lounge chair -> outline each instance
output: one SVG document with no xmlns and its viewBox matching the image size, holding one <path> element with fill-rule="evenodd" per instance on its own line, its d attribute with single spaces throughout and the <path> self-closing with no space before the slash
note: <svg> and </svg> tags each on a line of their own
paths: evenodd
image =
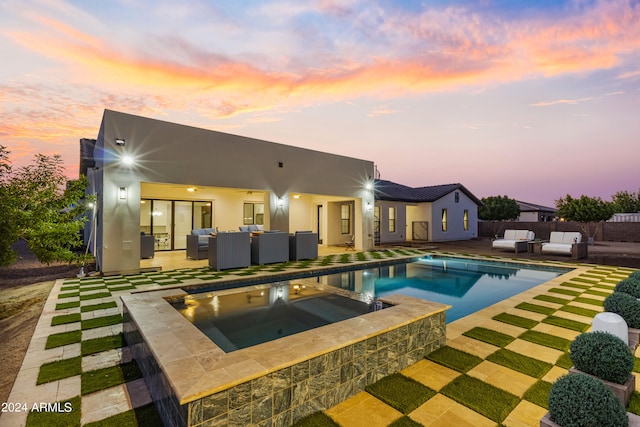
<svg viewBox="0 0 640 427">
<path fill-rule="evenodd" d="M 544 254 L 554 254 L 569 255 L 574 259 L 584 258 L 588 256 L 587 242 L 582 242 L 582 234 L 578 232 L 550 232 L 550 241 L 546 243 L 542 243 L 541 252 Z"/>
<path fill-rule="evenodd" d="M 505 230 L 503 239 L 497 239 L 492 242 L 492 249 L 503 249 L 514 250 L 515 253 L 527 251 L 527 242 L 534 240 L 535 235 L 533 231 L 525 230 Z"/>
<path fill-rule="evenodd" d="M 350 249 L 355 251 L 355 235 L 352 235 L 350 240 L 346 242 L 345 241 L 346 250 L 348 251 Z"/>
</svg>

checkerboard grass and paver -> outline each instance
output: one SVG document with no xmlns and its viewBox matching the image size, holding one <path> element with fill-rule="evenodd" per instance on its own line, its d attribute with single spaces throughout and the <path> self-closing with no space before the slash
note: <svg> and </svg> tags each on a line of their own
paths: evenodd
<svg viewBox="0 0 640 427">
<path fill-rule="evenodd" d="M 437 419 L 464 420 L 469 425 L 523 424 L 521 420 L 532 414 L 546 412 L 546 397 L 553 381 L 571 366 L 567 351 L 570 337 L 589 328 L 591 318 L 602 310 L 602 302 L 618 281 L 627 277 L 633 269 L 591 266 L 584 273 L 493 316 L 491 324 L 472 327 L 460 335 L 466 340 L 483 344 L 482 353 L 451 342 L 421 362 L 368 386 L 366 404 L 388 406 L 388 426 L 423 426 Z M 103 278 L 97 277 L 66 279 L 53 297 L 55 302 L 49 334 L 42 346 L 57 355 L 39 366 L 37 381 L 41 388 L 56 381 L 78 392 L 61 400 L 70 402 L 75 411 L 68 413 L 29 413 L 26 426 L 57 425 L 89 425 L 93 427 L 116 425 L 159 425 L 158 414 L 148 395 L 129 397 L 121 394 L 117 401 L 107 402 L 109 395 L 142 381 L 136 362 L 132 360 L 122 336 L 122 314 L 117 302 L 120 295 L 136 290 L 159 289 L 169 286 L 217 283 L 228 279 L 294 272 L 309 269 L 408 256 L 424 255 L 425 251 L 405 249 L 326 256 L 312 261 L 293 262 L 217 272 L 204 267 Z M 342 409 L 350 404 L 346 402 L 300 421 L 299 425 L 347 425 L 354 411 L 365 410 L 361 417 L 367 418 L 372 408 L 351 407 L 349 417 Z M 96 403 L 111 404 L 120 410 L 103 414 L 94 411 Z M 640 411 L 640 395 L 635 394 L 629 407 L 630 412 Z M 636 371 L 640 373 L 640 359 L 636 359 Z"/>
</svg>

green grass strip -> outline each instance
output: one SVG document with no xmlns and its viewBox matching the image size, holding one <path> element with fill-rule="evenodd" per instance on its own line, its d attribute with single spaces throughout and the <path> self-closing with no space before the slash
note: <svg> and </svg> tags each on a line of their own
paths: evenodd
<svg viewBox="0 0 640 427">
<path fill-rule="evenodd" d="M 528 329 L 532 328 L 540 322 L 519 316 L 506 313 L 502 313 L 493 317 L 492 319 L 498 321 L 523 328 Z"/>
<path fill-rule="evenodd" d="M 440 392 L 446 396 L 465 406 L 498 423 L 502 422 L 517 405 L 520 401 L 519 397 L 477 379 L 465 375 L 461 375 L 444 387 Z"/>
<path fill-rule="evenodd" d="M 74 313 L 72 314 L 54 316 L 51 321 L 51 326 L 54 326 L 71 323 L 78 322 L 82 319 L 80 313 Z"/>
<path fill-rule="evenodd" d="M 98 304 L 83 306 L 81 308 L 81 312 L 87 312 L 106 309 L 113 308 L 117 307 L 117 303 L 114 301 L 110 301 L 112 302 L 107 302 Z"/>
<path fill-rule="evenodd" d="M 82 374 L 82 360 L 81 355 L 73 358 L 56 361 L 43 364 L 40 368 L 37 381 L 38 385 L 78 375 Z"/>
<path fill-rule="evenodd" d="M 542 320 L 543 323 L 549 324 L 580 332 L 585 332 L 591 325 L 587 324 L 573 320 L 563 318 L 555 316 L 550 316 Z"/>
<path fill-rule="evenodd" d="M 444 346 L 439 349 L 432 352 L 426 356 L 427 359 L 435 362 L 459 372 L 465 373 L 480 363 L 481 363 L 483 359 L 479 357 L 448 346 Z"/>
<path fill-rule="evenodd" d="M 58 427 L 81 426 L 81 400 L 79 396 L 67 400 L 56 403 L 59 405 L 59 411 L 32 411 L 27 415 L 26 426 L 29 427 Z"/>
<path fill-rule="evenodd" d="M 595 299 L 584 297 L 577 297 L 572 301 L 577 302 L 593 305 L 601 307 L 603 306 L 603 302 L 604 301 Z"/>
<path fill-rule="evenodd" d="M 116 335 L 97 338 L 87 340 L 82 342 L 81 347 L 81 352 L 82 356 L 85 356 L 105 351 L 123 347 L 125 346 L 124 338 L 122 333 Z"/>
<path fill-rule="evenodd" d="M 553 308 L 552 308 L 529 303 L 525 302 L 524 302 L 517 305 L 516 304 L 516 308 L 523 310 L 534 312 L 542 314 L 549 315 L 555 312 L 557 310 Z"/>
<path fill-rule="evenodd" d="M 574 278 L 570 280 L 572 280 L 580 282 L 587 283 L 591 285 L 597 284 L 599 280 L 600 279 L 596 280 L 583 277 L 585 275 L 583 275 Z"/>
<path fill-rule="evenodd" d="M 560 288 L 553 288 L 549 289 L 549 292 L 555 293 L 572 296 L 578 296 L 582 293 L 580 292 L 574 291 L 566 289 Z"/>
<path fill-rule="evenodd" d="M 568 370 L 570 368 L 573 366 L 573 363 L 570 357 L 570 356 L 569 352 L 565 352 L 564 354 L 559 357 L 555 363 L 555 365 Z"/>
<path fill-rule="evenodd" d="M 135 361 L 130 362 L 111 367 L 99 369 L 83 373 L 81 376 L 81 395 L 85 395 L 143 377 Z"/>
<path fill-rule="evenodd" d="M 637 391 L 633 391 L 629 400 L 627 407 L 627 411 L 637 415 L 640 415 L 640 393 Z"/>
<path fill-rule="evenodd" d="M 547 302 L 555 303 L 563 305 L 569 302 L 571 300 L 556 297 L 544 294 L 542 295 L 538 295 L 533 298 L 534 299 Z"/>
<path fill-rule="evenodd" d="M 90 319 L 84 320 L 81 323 L 81 329 L 84 330 L 97 328 L 101 327 L 114 325 L 117 324 L 122 323 L 122 314 L 117 314 L 115 315 L 107 316 Z"/>
<path fill-rule="evenodd" d="M 45 349 L 49 349 L 71 344 L 77 343 L 81 342 L 82 338 L 82 332 L 79 330 L 75 331 L 72 331 L 53 334 L 48 336 L 45 346 Z"/>
<path fill-rule="evenodd" d="M 102 298 L 111 297 L 111 293 L 109 292 L 100 292 L 98 293 L 86 295 L 81 295 L 80 297 L 80 301 L 85 301 L 94 299 L 98 299 Z"/>
<path fill-rule="evenodd" d="M 339 427 L 341 426 L 337 423 L 330 417 L 323 412 L 319 411 L 306 416 L 296 421 L 293 425 L 295 427 Z M 106 425 L 103 427 L 111 427 Z"/>
<path fill-rule="evenodd" d="M 524 393 L 523 399 L 535 404 L 541 407 L 548 409 L 548 397 L 551 390 L 552 384 L 543 380 L 539 380 Z"/>
<path fill-rule="evenodd" d="M 62 293 L 58 295 L 58 299 L 64 299 L 68 298 L 77 297 L 80 295 L 79 292 L 72 292 L 70 293 Z"/>
<path fill-rule="evenodd" d="M 409 417 L 405 415 L 396 420 L 387 426 L 390 427 L 424 427 L 424 425 L 420 423 L 415 421 Z"/>
<path fill-rule="evenodd" d="M 73 308 L 76 308 L 80 306 L 80 302 L 78 301 L 73 301 L 69 302 L 56 304 L 56 310 L 61 310 Z"/>
<path fill-rule="evenodd" d="M 585 290 L 584 293 L 600 296 L 605 297 L 609 296 L 612 293 L 610 292 L 605 292 L 599 291 L 592 289 L 587 289 L 589 290 Z"/>
<path fill-rule="evenodd" d="M 571 342 L 570 340 L 553 335 L 536 331 L 529 330 L 521 334 L 518 338 L 531 342 L 555 349 L 563 351 L 568 351 L 570 346 Z"/>
<path fill-rule="evenodd" d="M 466 332 L 462 335 L 481 341 L 500 347 L 503 347 L 507 345 L 512 342 L 515 338 L 509 335 L 502 333 L 489 329 L 481 327 L 476 327 Z"/>
<path fill-rule="evenodd" d="M 387 404 L 406 415 L 420 406 L 436 394 L 436 392 L 428 387 L 418 382 L 399 373 L 395 373 L 385 377 L 378 381 L 365 387 L 366 391 Z"/>
<path fill-rule="evenodd" d="M 565 282 L 561 284 L 561 286 L 574 288 L 584 290 L 588 289 L 592 286 L 586 285 L 577 284 L 570 282 Z"/>
<path fill-rule="evenodd" d="M 525 374 L 535 378 L 540 378 L 546 374 L 551 369 L 552 365 L 549 363 L 505 349 L 500 349 L 490 355 L 485 359 Z"/>
<path fill-rule="evenodd" d="M 600 312 L 598 311 L 584 308 L 570 305 L 562 306 L 559 310 L 587 317 L 591 317 L 592 318 Z"/>
<path fill-rule="evenodd" d="M 633 371 L 636 372 L 640 372 L 640 358 L 636 357 L 634 357 L 634 364 Z"/>
</svg>

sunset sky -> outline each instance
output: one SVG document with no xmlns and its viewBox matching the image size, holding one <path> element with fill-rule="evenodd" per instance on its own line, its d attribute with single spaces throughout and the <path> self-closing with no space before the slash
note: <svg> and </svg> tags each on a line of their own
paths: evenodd
<svg viewBox="0 0 640 427">
<path fill-rule="evenodd" d="M 96 138 L 104 108 L 374 161 L 383 178 L 413 187 L 461 182 L 478 197 L 500 195 L 549 206 L 565 194 L 599 196 L 606 200 L 621 189 L 636 193 L 640 188 L 640 0 L 542 0 L 410 1 L 374 0 L 175 1 L 99 0 L 0 0 L 0 144 L 8 147 L 14 166 L 28 164 L 36 153 L 62 154 L 69 176 L 78 176 L 79 138 Z"/>
</svg>

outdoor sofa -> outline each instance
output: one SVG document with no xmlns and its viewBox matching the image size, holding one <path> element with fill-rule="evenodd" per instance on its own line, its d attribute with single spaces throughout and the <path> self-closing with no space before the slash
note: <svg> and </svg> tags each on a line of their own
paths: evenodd
<svg viewBox="0 0 640 427">
<path fill-rule="evenodd" d="M 251 257 L 250 232 L 217 232 L 216 234 L 208 237 L 209 241 L 208 254 L 209 267 L 218 271 L 233 268 L 243 268 L 251 265 Z"/>
<path fill-rule="evenodd" d="M 288 233 L 277 231 L 265 231 L 251 235 L 251 263 L 260 265 L 274 263 L 289 261 L 289 250 Z"/>
<path fill-rule="evenodd" d="M 296 261 L 300 260 L 313 259 L 318 258 L 318 234 L 310 231 L 296 231 L 295 234 L 289 235 L 289 260 Z"/>
<path fill-rule="evenodd" d="M 187 235 L 187 258 L 198 260 L 208 258 L 209 238 L 211 235 L 216 233 L 216 228 L 201 228 L 199 229 L 193 229 L 189 235 Z"/>
<path fill-rule="evenodd" d="M 503 239 L 497 239 L 492 242 L 492 250 L 497 249 L 514 250 L 515 253 L 527 251 L 527 242 L 534 240 L 535 235 L 533 231 L 527 230 L 505 230 Z"/>
<path fill-rule="evenodd" d="M 559 232 L 555 231 L 550 233 L 550 241 L 542 243 L 541 249 L 541 253 L 546 254 L 552 254 L 569 255 L 574 259 L 578 259 L 587 257 L 587 243 L 582 241 L 582 234 L 579 232 Z"/>
</svg>

